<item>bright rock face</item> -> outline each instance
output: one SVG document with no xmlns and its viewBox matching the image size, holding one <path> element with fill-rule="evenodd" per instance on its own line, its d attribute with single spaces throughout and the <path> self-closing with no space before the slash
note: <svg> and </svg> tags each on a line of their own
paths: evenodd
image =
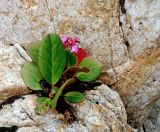
<svg viewBox="0 0 160 132">
<path fill-rule="evenodd" d="M 123 104 L 117 92 L 114 91 L 109 88 L 105 85 L 100 85 L 102 86 L 97 87 L 97 90 L 91 91 L 86 93 L 87 97 L 83 102 L 75 106 L 75 108 L 77 112 L 77 118 L 78 120 L 73 123 L 69 125 L 63 121 L 63 116 L 52 111 L 47 113 L 47 114 L 39 116 L 40 115 L 35 115 L 34 110 L 35 106 L 36 106 L 35 102 L 36 96 L 32 95 L 23 96 L 21 99 L 16 100 L 13 104 L 9 105 L 4 105 L 2 109 L 0 111 L 0 127 L 8 127 L 15 126 L 18 130 L 18 132 L 29 131 L 43 131 L 64 131 L 71 132 L 69 131 L 87 132 L 94 131 L 92 132 L 102 131 L 111 132 L 109 131 L 122 132 L 132 132 L 132 128 L 130 128 L 127 124 L 127 118 Z"/>
<path fill-rule="evenodd" d="M 122 30 L 125 43 L 127 43 L 128 51 L 131 61 L 126 64 L 121 66 L 115 70 L 117 73 L 118 79 L 117 83 L 113 86 L 120 94 L 125 104 L 128 115 L 128 121 L 132 126 L 137 127 L 143 125 L 143 122 L 146 118 L 152 109 L 156 102 L 160 97 L 159 92 L 160 94 L 160 15 L 159 17 L 160 9 L 160 4 L 159 0 L 148 1 L 142 0 L 138 1 L 134 1 L 126 0 L 124 4 L 125 12 L 121 15 L 120 20 L 122 24 L 121 28 Z M 124 68 L 126 65 L 126 69 Z"/>
<path fill-rule="evenodd" d="M 17 51 L 17 50 L 14 46 L 10 46 L 1 44 L 0 47 L 0 57 L 1 55 L 0 62 L 1 62 L 0 65 L 0 104 L 5 100 L 9 99 L 9 98 L 14 96 L 21 95 L 28 93 L 29 91 L 25 86 L 21 78 L 20 69 L 21 71 L 21 66 L 24 62 L 24 60 L 22 59 Z"/>
<path fill-rule="evenodd" d="M 59 34 L 73 35 L 75 37 L 79 37 L 81 41 L 80 45 L 87 49 L 93 57 L 95 57 L 103 63 L 104 72 L 100 79 L 104 83 L 111 87 L 119 93 L 125 105 L 128 117 L 128 122 L 133 126 L 137 128 L 143 125 L 144 121 L 149 115 L 156 102 L 160 97 L 160 25 L 160 0 L 133 0 L 135 1 L 127 0 L 69 0 L 65 1 L 59 0 L 54 1 L 52 0 L 48 0 L 56 29 Z M 2 95 L 0 98 L 0 103 L 1 103 L 13 96 L 24 94 L 29 92 L 22 82 L 20 75 L 20 67 L 26 60 L 30 60 L 21 46 L 26 47 L 31 42 L 39 40 L 48 33 L 54 32 L 53 25 L 49 17 L 44 1 L 34 0 L 1 0 L 0 7 L 0 53 L 1 57 L 0 62 L 0 94 Z M 158 125 L 160 120 L 156 120 Z M 30 126 L 27 130 L 31 130 Z"/>
<path fill-rule="evenodd" d="M 126 14 L 121 16 L 122 22 L 122 29 L 124 33 L 125 38 L 128 43 L 129 47 L 130 55 L 131 53 L 131 58 L 136 58 L 143 55 L 147 55 L 151 53 L 158 48 L 159 48 L 160 34 L 160 15 L 159 17 L 160 7 L 159 0 L 155 0 L 151 1 L 152 0 L 145 1 L 147 0 L 134 1 L 126 0 L 125 5 L 126 10 Z"/>
</svg>

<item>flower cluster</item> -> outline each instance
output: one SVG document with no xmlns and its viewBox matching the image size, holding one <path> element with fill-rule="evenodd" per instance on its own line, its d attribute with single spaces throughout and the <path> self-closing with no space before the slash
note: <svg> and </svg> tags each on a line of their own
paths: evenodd
<svg viewBox="0 0 160 132">
<path fill-rule="evenodd" d="M 80 41 L 80 39 L 76 37 L 77 38 L 71 38 L 70 36 L 66 35 L 62 36 L 61 35 L 61 40 L 64 46 L 64 48 L 71 48 L 71 52 L 76 53 L 78 52 L 78 47 L 77 43 L 81 42 Z"/>
<path fill-rule="evenodd" d="M 88 55 L 87 51 L 82 48 L 78 47 L 78 43 L 80 43 L 80 38 L 76 37 L 77 38 L 73 38 L 67 35 L 63 35 L 62 37 L 61 35 L 61 40 L 65 49 L 68 49 L 68 47 L 73 54 L 74 52 L 75 57 L 76 55 L 77 61 L 77 65 L 76 63 L 77 67 L 83 59 L 88 56 Z"/>
</svg>

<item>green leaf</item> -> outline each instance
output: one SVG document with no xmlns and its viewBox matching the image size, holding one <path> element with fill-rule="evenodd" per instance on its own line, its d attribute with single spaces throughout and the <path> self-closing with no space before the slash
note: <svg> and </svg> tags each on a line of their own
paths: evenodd
<svg viewBox="0 0 160 132">
<path fill-rule="evenodd" d="M 38 114 L 43 114 L 51 107 L 52 109 L 52 105 L 53 103 L 51 99 L 46 97 L 41 97 L 37 98 L 36 102 L 37 100 L 37 107 L 35 109 L 35 113 Z"/>
<path fill-rule="evenodd" d="M 94 59 L 90 57 L 87 57 L 83 59 L 80 64 L 79 67 L 85 67 L 89 69 L 89 72 L 77 72 L 76 76 L 78 80 L 86 82 L 94 81 L 101 73 L 102 71 L 102 67 L 101 63 Z"/>
<path fill-rule="evenodd" d="M 68 50 L 66 50 L 66 55 L 67 63 L 69 67 L 74 66 L 75 66 L 76 62 L 76 58 L 75 55 Z"/>
<path fill-rule="evenodd" d="M 34 109 L 36 114 L 39 114 L 37 115 L 42 114 L 46 113 L 46 112 L 48 109 L 49 108 L 44 105 L 40 105 L 38 106 Z"/>
<path fill-rule="evenodd" d="M 39 82 L 42 78 L 42 77 L 38 68 L 37 65 L 36 65 L 32 63 L 25 63 L 22 68 L 21 72 L 22 78 L 26 86 L 33 90 L 43 90 L 43 89 L 40 84 Z"/>
<path fill-rule="evenodd" d="M 52 84 L 56 84 L 59 80 L 63 72 L 66 65 L 66 60 L 65 51 L 62 44 L 60 37 L 56 34 L 48 34 L 44 39 L 42 44 L 40 45 L 38 61 L 38 64 L 40 71 L 45 79 L 46 79 L 48 83 Z"/>
<path fill-rule="evenodd" d="M 42 44 L 42 41 L 38 41 L 38 42 L 31 43 L 28 47 L 27 49 L 28 53 L 29 54 L 31 58 L 34 63 L 38 64 L 38 58 L 40 45 Z"/>
<path fill-rule="evenodd" d="M 36 102 L 39 104 L 41 104 L 45 102 L 48 98 L 46 97 L 40 97 L 36 99 Z"/>
<path fill-rule="evenodd" d="M 73 92 L 69 92 L 64 95 L 66 100 L 72 103 L 78 103 L 84 100 L 85 97 L 84 94 L 80 93 L 81 92 L 71 91 Z"/>
</svg>

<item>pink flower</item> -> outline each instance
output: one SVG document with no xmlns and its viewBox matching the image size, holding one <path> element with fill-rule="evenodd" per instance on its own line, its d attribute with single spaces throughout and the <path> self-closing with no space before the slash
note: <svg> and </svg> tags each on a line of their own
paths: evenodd
<svg viewBox="0 0 160 132">
<path fill-rule="evenodd" d="M 78 47 L 77 45 L 73 45 L 71 48 L 71 52 L 76 53 L 77 53 L 79 48 Z"/>
<path fill-rule="evenodd" d="M 67 35 L 65 35 L 61 37 L 61 40 L 64 46 L 64 48 L 70 48 L 71 52 L 76 53 L 78 52 L 78 47 L 77 42 L 78 44 L 80 40 L 78 39 L 80 38 L 72 38 Z"/>
<path fill-rule="evenodd" d="M 65 37 L 65 35 L 61 37 L 61 40 L 63 44 L 66 43 L 69 37 L 69 36 L 66 35 Z"/>
<path fill-rule="evenodd" d="M 79 38 L 71 38 L 70 36 L 66 35 L 62 36 L 61 35 L 61 40 L 65 49 L 68 49 L 69 47 L 71 53 L 72 52 L 76 57 L 77 63 L 76 61 L 76 66 L 78 66 L 83 59 L 88 56 L 88 52 L 82 48 L 79 48 L 77 44 L 78 42 L 79 44 L 80 40 Z"/>
</svg>

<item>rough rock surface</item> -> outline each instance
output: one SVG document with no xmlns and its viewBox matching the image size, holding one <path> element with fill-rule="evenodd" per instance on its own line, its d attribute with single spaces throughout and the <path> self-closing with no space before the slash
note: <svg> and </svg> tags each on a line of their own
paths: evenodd
<svg viewBox="0 0 160 132">
<path fill-rule="evenodd" d="M 151 53 L 158 48 L 159 48 L 160 44 L 160 15 L 159 17 L 160 9 L 160 5 L 159 0 L 137 0 L 135 1 L 125 0 L 124 7 L 126 9 L 126 13 L 121 15 L 122 29 L 125 41 L 127 42 L 128 48 L 130 55 L 131 59 L 139 58 L 141 56 L 145 56 Z"/>
<path fill-rule="evenodd" d="M 120 80 L 115 84 L 114 85 L 115 89 L 119 92 L 126 107 L 126 110 L 128 114 L 128 119 L 130 123 L 131 124 L 136 127 L 137 127 L 143 124 L 144 119 L 146 119 L 146 118 L 154 106 L 156 102 L 160 97 L 160 61 L 159 57 L 157 58 L 160 54 L 160 51 L 158 50 L 146 58 L 134 63 L 132 69 L 123 73 L 123 75 L 121 74 Z"/>
<path fill-rule="evenodd" d="M 154 1 L 148 0 L 134 1 L 126 0 L 124 4 L 123 12 L 120 18 L 122 24 L 121 28 L 122 30 L 125 43 L 128 45 L 128 52 L 130 56 L 130 61 L 119 67 L 115 68 L 115 71 L 117 75 L 118 80 L 113 86 L 120 94 L 126 106 L 126 110 L 128 114 L 128 121 L 132 126 L 137 127 L 142 125 L 144 120 L 148 115 L 154 106 L 156 101 L 160 98 L 160 15 L 159 17 L 160 9 L 160 4 L 159 0 L 152 0 Z M 125 68 L 126 65 L 126 70 Z"/>
<path fill-rule="evenodd" d="M 73 131 L 84 132 L 104 132 L 102 131 L 109 132 L 113 131 L 116 132 L 132 132 L 132 128 L 127 125 L 127 117 L 124 106 L 117 92 L 114 91 L 105 85 L 102 85 L 98 87 L 97 86 L 97 90 L 87 92 L 86 95 L 86 99 L 81 103 L 75 106 L 77 117 L 78 120 L 71 124 L 70 125 L 65 122 L 63 116 L 52 111 L 49 112 L 45 115 L 39 116 L 41 115 L 35 115 L 34 110 L 36 104 L 35 102 L 36 96 L 32 95 L 27 95 L 22 98 L 17 100 L 12 104 L 4 105 L 2 109 L 0 111 L 0 127 L 6 127 L 17 126 L 18 132 L 31 131 L 29 132 L 40 131 L 52 131 L 52 132 L 56 131 L 60 132 L 65 131 L 69 132 Z"/>
<path fill-rule="evenodd" d="M 10 46 L 1 44 L 0 47 L 0 57 L 1 55 L 0 62 L 1 62 L 0 65 L 0 104 L 5 100 L 9 99 L 9 98 L 14 96 L 21 95 L 28 93 L 29 91 L 24 85 L 23 80 L 22 82 L 20 71 L 22 63 L 23 65 L 24 60 L 22 59 L 17 51 L 17 50 L 14 46 Z"/>
<path fill-rule="evenodd" d="M 143 127 L 145 128 L 146 132 L 159 132 L 160 128 L 160 99 L 156 104 L 154 108 L 152 110 L 150 114 L 146 120 L 145 119 Z"/>
<path fill-rule="evenodd" d="M 119 25 L 119 17 L 117 17 L 119 14 L 119 7 L 118 0 L 113 1 L 109 1 L 83 0 L 80 1 L 70 0 L 65 1 L 57 0 L 56 1 L 48 0 L 48 2 L 51 8 L 51 14 L 54 19 L 54 24 L 58 33 L 61 34 L 68 34 L 80 37 L 81 41 L 81 45 L 88 47 L 88 51 L 95 56 L 99 58 L 103 63 L 106 68 L 111 67 L 111 52 L 113 52 L 112 56 L 114 61 L 115 65 L 119 65 L 128 60 L 126 53 L 126 47 L 123 43 L 123 38 L 119 35 L 122 34 Z M 34 0 L 30 1 L 26 0 L 10 0 L 8 1 L 2 0 L 0 7 L 1 16 L 0 22 L 1 22 L 0 26 L 2 34 L 1 34 L 0 38 L 4 38 L 2 40 L 4 44 L 11 43 L 18 43 L 24 46 L 28 43 L 41 39 L 47 32 L 54 32 L 53 26 L 50 20 L 44 0 L 42 1 Z"/>
<path fill-rule="evenodd" d="M 89 0 L 69 0 L 65 1 L 59 0 L 54 1 L 52 0 L 48 0 L 56 29 L 59 34 L 68 34 L 80 37 L 81 41 L 80 45 L 86 47 L 92 56 L 98 58 L 103 63 L 104 69 L 103 75 L 100 79 L 106 84 L 117 90 L 126 106 L 126 110 L 128 115 L 128 121 L 132 126 L 137 127 L 141 126 L 154 106 L 156 101 L 160 98 L 160 67 L 160 1 L 158 0 Z M 41 39 L 46 34 L 54 31 L 52 23 L 50 20 L 44 1 L 34 0 L 1 0 L 0 7 L 0 44 L 7 51 L 13 46 L 7 46 L 10 44 L 19 44 L 24 47 L 29 43 Z M 8 64 L 5 68 L 0 68 L 4 72 L 0 72 L 1 80 L 4 84 L 8 84 L 7 79 L 10 83 L 14 79 L 16 83 L 12 83 L 6 92 L 3 89 L 7 87 L 2 87 L 0 82 L 0 91 L 3 90 L 3 98 L 0 97 L 0 102 L 1 102 L 13 95 L 17 95 L 17 92 L 12 92 L 8 95 L 9 88 L 12 87 L 12 91 L 18 87 L 21 87 L 20 91 L 24 89 L 25 93 L 26 89 L 20 77 L 19 69 L 14 70 Z M 23 52 L 19 52 L 23 58 L 28 59 Z M 15 51 L 14 53 L 16 56 L 12 62 L 19 58 L 21 60 Z M 8 79 L 4 78 L 6 75 L 10 75 L 15 74 Z M 0 62 L 0 66 L 4 65 L 5 61 Z M 19 68 L 23 61 L 17 64 Z"/>
</svg>

